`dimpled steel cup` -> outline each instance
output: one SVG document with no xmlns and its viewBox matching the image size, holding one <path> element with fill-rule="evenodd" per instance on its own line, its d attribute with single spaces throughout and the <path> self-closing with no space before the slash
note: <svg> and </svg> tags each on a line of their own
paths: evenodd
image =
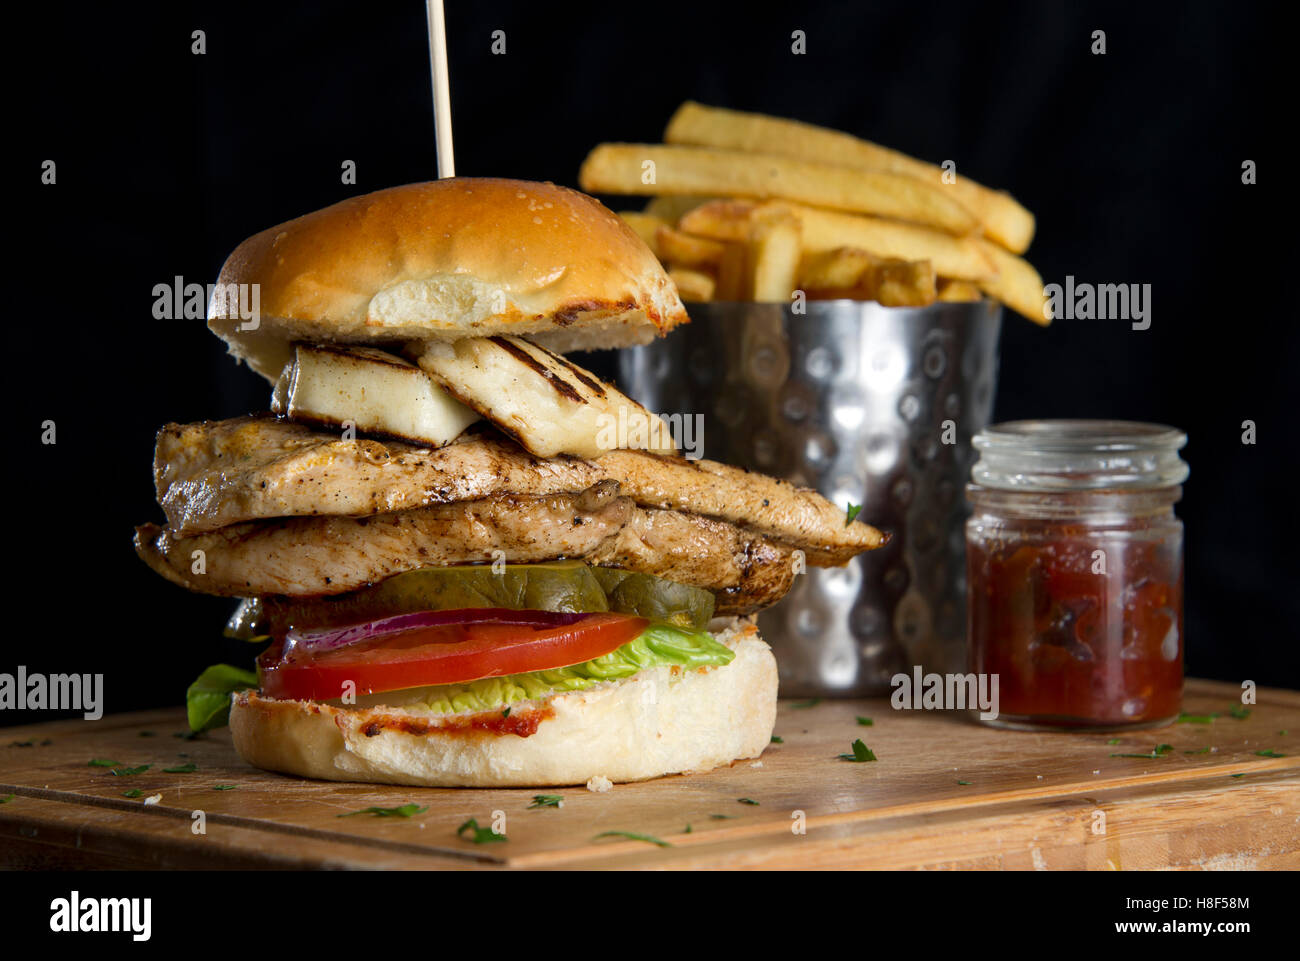
<svg viewBox="0 0 1300 961">
<path fill-rule="evenodd" d="M 703 414 L 703 456 L 811 486 L 839 505 L 862 505 L 859 518 L 893 535 L 890 543 L 839 568 L 807 568 L 783 601 L 759 615 L 759 625 L 779 661 L 782 696 L 862 696 L 888 692 L 890 677 L 919 665 L 929 672 L 965 672 L 965 487 L 972 464 L 971 437 L 989 423 L 995 390 L 1001 309 L 996 303 L 943 303 L 921 308 L 887 308 L 861 301 L 810 302 L 802 316 L 781 304 L 690 304 L 691 323 L 649 345 L 619 352 L 621 389 L 658 414 Z"/>
</svg>

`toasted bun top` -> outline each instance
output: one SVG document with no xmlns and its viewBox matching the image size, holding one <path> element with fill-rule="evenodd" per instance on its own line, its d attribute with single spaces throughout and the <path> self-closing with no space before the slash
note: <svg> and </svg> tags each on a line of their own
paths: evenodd
<svg viewBox="0 0 1300 961">
<path fill-rule="evenodd" d="M 529 335 L 559 350 L 614 347 L 646 342 L 688 319 L 675 288 L 650 249 L 620 218 L 586 194 L 551 184 L 488 178 L 457 178 L 388 189 L 356 197 L 266 230 L 246 240 L 226 259 L 209 306 L 209 327 L 230 344 L 230 352 L 273 381 L 289 358 L 291 341 L 363 343 L 458 339 L 466 336 Z M 256 321 L 240 317 L 240 303 L 230 291 L 232 285 L 257 285 Z M 244 314 L 253 303 L 250 287 L 243 294 Z"/>
</svg>

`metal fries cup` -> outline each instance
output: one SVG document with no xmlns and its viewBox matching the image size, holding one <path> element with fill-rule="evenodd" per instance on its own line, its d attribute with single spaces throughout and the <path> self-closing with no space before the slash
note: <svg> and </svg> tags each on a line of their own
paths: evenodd
<svg viewBox="0 0 1300 961">
<path fill-rule="evenodd" d="M 888 692 L 892 676 L 920 665 L 927 671 L 966 672 L 964 489 L 972 463 L 971 437 L 989 423 L 995 390 L 1001 306 L 988 300 L 976 303 L 938 303 L 922 308 L 886 308 L 874 303 L 850 301 L 809 302 L 802 316 L 781 304 L 715 303 L 688 305 L 692 323 L 649 345 L 620 352 L 620 387 L 656 413 L 704 414 L 704 456 L 813 487 L 839 505 L 862 505 L 859 518 L 892 534 L 892 542 L 839 568 L 806 568 L 783 601 L 759 615 L 759 625 L 779 661 L 782 696 L 864 696 Z"/>
</svg>

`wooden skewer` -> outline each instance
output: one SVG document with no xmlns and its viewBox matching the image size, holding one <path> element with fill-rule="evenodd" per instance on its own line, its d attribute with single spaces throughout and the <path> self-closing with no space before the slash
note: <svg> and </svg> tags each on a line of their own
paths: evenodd
<svg viewBox="0 0 1300 961">
<path fill-rule="evenodd" d="M 442 0 L 426 0 L 436 138 L 438 178 L 455 177 L 454 151 L 452 136 L 444 8 Z"/>
</svg>

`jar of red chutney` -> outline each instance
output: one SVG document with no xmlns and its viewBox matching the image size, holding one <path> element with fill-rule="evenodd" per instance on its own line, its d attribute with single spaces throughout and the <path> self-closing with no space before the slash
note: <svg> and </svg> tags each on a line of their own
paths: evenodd
<svg viewBox="0 0 1300 961">
<path fill-rule="evenodd" d="M 1187 436 L 1170 426 L 1118 421 L 1057 420 L 1012 422 L 990 426 L 972 440 L 979 455 L 967 492 L 974 511 L 967 524 L 968 632 L 974 672 L 998 676 L 997 717 L 984 723 L 1015 729 L 1117 730 L 1159 726 L 1174 721 L 1180 713 L 1183 681 L 1183 530 L 1173 510 L 1189 468 L 1179 455 Z"/>
</svg>

